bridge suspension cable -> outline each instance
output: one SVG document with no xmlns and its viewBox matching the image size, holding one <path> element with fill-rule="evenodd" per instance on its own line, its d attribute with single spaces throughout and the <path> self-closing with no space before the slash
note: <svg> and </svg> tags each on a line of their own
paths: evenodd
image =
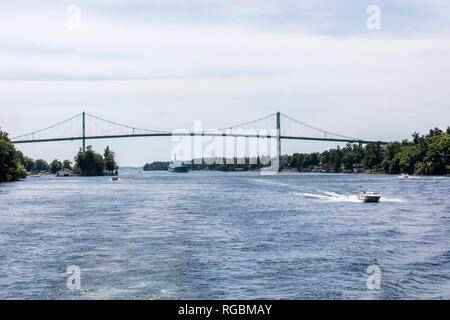
<svg viewBox="0 0 450 320">
<path fill-rule="evenodd" d="M 157 130 L 147 129 L 140 128 L 127 125 L 118 123 L 113 121 L 108 120 L 94 115 L 88 113 L 84 113 L 87 114 L 85 115 L 90 117 L 104 122 L 113 125 L 129 129 L 133 130 L 134 132 L 139 131 L 157 133 L 169 133 L 170 131 Z"/>
<path fill-rule="evenodd" d="M 82 112 L 63 121 L 57 123 L 48 127 L 36 131 L 30 132 L 32 133 L 25 134 L 11 138 L 11 140 L 14 140 L 28 136 L 33 136 L 33 137 L 37 134 L 57 127 L 66 124 L 70 122 L 70 121 L 82 116 Z"/>
<path fill-rule="evenodd" d="M 269 115 L 268 115 L 258 119 L 243 123 L 238 124 L 231 126 L 219 129 L 217 130 L 219 131 L 223 131 L 232 129 L 236 128 L 240 128 L 247 127 L 252 124 L 268 119 L 272 117 L 275 117 L 276 113 L 274 113 Z M 208 131 L 212 131 L 210 130 L 205 130 Z"/>
<path fill-rule="evenodd" d="M 178 131 L 160 130 L 140 128 L 112 121 L 87 113 L 80 113 L 76 115 L 53 125 L 24 135 L 16 136 L 10 140 L 14 143 L 26 143 L 52 141 L 79 140 L 96 139 L 153 136 L 190 135 L 221 136 L 226 135 L 237 137 L 260 138 L 267 138 L 288 139 L 307 140 L 366 143 L 369 142 L 363 140 L 321 129 L 303 122 L 281 113 L 275 113 L 250 121 L 218 129 L 203 130 L 196 132 L 186 130 L 182 132 Z"/>
<path fill-rule="evenodd" d="M 302 126 L 312 130 L 319 134 L 321 138 L 327 139 L 330 138 L 346 139 L 351 140 L 361 140 L 354 137 L 347 136 L 335 133 L 315 127 L 286 115 L 282 113 L 281 114 L 282 117 Z M 298 136 L 299 132 L 291 134 L 286 133 L 286 131 L 283 131 L 282 135 L 291 135 Z M 283 128 L 286 128 L 286 123 L 284 123 Z"/>
</svg>

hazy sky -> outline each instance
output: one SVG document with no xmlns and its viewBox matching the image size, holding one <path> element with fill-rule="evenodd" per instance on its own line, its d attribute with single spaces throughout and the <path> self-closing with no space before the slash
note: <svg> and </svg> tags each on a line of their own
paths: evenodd
<svg viewBox="0 0 450 320">
<path fill-rule="evenodd" d="M 312 125 L 345 135 L 377 140 L 406 139 L 414 131 L 424 132 L 434 126 L 443 128 L 450 124 L 450 1 L 433 0 L 348 1 L 314 0 L 299 1 L 273 0 L 238 1 L 122 0 L 22 1 L 2 1 L 0 8 L 0 127 L 15 136 L 45 127 L 83 111 L 118 122 L 151 129 L 192 128 L 194 120 L 201 120 L 206 128 L 222 127 L 251 120 L 279 111 Z M 167 137 L 89 141 L 98 152 L 108 145 L 117 153 L 119 165 L 142 165 L 147 161 L 168 159 L 174 143 Z M 73 158 L 80 145 L 80 141 L 21 145 L 16 146 L 29 156 L 48 160 Z M 336 146 L 315 142 L 290 142 L 283 144 L 283 153 L 308 152 Z M 369 16 L 366 11 L 368 5 L 378 5 L 381 11 L 381 30 L 369 30 L 365 22 Z M 74 5 L 80 9 L 80 25 L 74 19 Z"/>
</svg>

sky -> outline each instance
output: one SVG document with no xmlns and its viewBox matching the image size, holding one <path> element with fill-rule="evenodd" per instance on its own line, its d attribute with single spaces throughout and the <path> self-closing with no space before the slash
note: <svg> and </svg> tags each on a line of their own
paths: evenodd
<svg viewBox="0 0 450 320">
<path fill-rule="evenodd" d="M 311 125 L 348 136 L 371 140 L 404 140 L 415 131 L 423 133 L 434 127 L 446 128 L 450 123 L 450 2 L 434 0 L 346 1 L 316 0 L 295 1 L 281 0 L 231 0 L 227 1 L 197 0 L 188 1 L 174 0 L 118 0 L 24 1 L 2 1 L 0 13 L 0 127 L 13 137 L 46 127 L 84 111 L 109 120 L 147 129 L 192 129 L 194 121 L 202 121 L 203 128 L 219 128 L 256 119 L 278 111 Z M 119 166 L 140 166 L 149 161 L 170 159 L 175 142 L 166 137 L 103 140 L 89 141 L 97 152 L 109 145 L 116 153 Z M 16 145 L 18 149 L 34 159 L 73 159 L 80 146 L 80 141 Z M 289 141 L 282 144 L 283 153 L 320 151 L 337 145 L 333 143 Z M 366 9 L 373 4 L 379 8 L 380 29 L 368 28 L 367 21 L 371 15 Z"/>
</svg>

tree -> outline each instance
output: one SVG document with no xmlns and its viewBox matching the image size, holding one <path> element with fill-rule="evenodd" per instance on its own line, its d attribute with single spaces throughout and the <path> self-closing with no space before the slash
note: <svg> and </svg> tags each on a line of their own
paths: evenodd
<svg viewBox="0 0 450 320">
<path fill-rule="evenodd" d="M 412 135 L 414 145 L 415 144 L 417 144 L 419 142 L 420 136 L 419 132 L 414 132 Z"/>
<path fill-rule="evenodd" d="M 63 168 L 66 169 L 73 170 L 72 165 L 71 167 L 72 162 L 69 160 L 64 160 L 62 164 Z"/>
<path fill-rule="evenodd" d="M 394 158 L 396 154 L 400 152 L 402 147 L 400 143 L 396 141 L 395 141 L 387 144 L 384 150 L 384 159 L 391 160 Z"/>
<path fill-rule="evenodd" d="M 356 158 L 355 154 L 352 152 L 347 152 L 343 155 L 342 159 L 342 163 L 346 169 L 348 169 L 352 168 Z"/>
<path fill-rule="evenodd" d="M 341 170 L 342 162 L 341 164 L 342 154 L 340 147 L 339 146 L 335 149 L 331 149 L 330 152 L 330 166 L 333 168 L 334 172 L 340 172 Z"/>
<path fill-rule="evenodd" d="M 36 167 L 36 171 L 48 171 L 49 169 L 49 165 L 45 160 L 41 159 L 36 159 L 38 160 L 35 160 Z"/>
<path fill-rule="evenodd" d="M 105 170 L 109 171 L 107 172 L 112 172 L 118 169 L 117 162 L 116 164 L 115 157 L 115 153 L 111 150 L 110 149 L 108 145 L 104 151 Z"/>
<path fill-rule="evenodd" d="M 400 167 L 400 171 L 403 173 L 407 173 L 410 174 L 414 173 L 415 166 L 417 161 L 417 159 L 415 156 L 415 150 L 414 146 L 410 146 L 402 149 L 402 151 L 396 155 L 395 159 L 397 162 L 397 156 L 398 158 L 398 163 Z"/>
<path fill-rule="evenodd" d="M 442 135 L 440 136 L 434 136 L 430 139 L 428 147 L 424 161 L 425 167 L 429 170 L 423 173 L 430 174 L 446 174 L 446 159 L 445 155 L 449 153 L 450 147 L 450 135 Z"/>
<path fill-rule="evenodd" d="M 5 182 L 16 181 L 20 179 L 26 178 L 27 174 L 26 170 L 20 162 L 20 156 L 14 146 L 10 141 L 7 133 L 0 130 L 0 182 Z"/>
<path fill-rule="evenodd" d="M 168 169 L 169 162 L 164 162 L 157 161 L 150 163 L 146 163 L 143 168 L 144 171 L 167 171 Z"/>
<path fill-rule="evenodd" d="M 438 136 L 443 134 L 443 131 L 436 127 L 434 129 L 430 129 L 429 132 L 428 137 Z"/>
<path fill-rule="evenodd" d="M 383 152 L 383 160 L 381 164 L 385 173 L 400 173 L 399 158 L 394 158 L 401 150 L 403 145 L 396 141 L 387 144 Z"/>
<path fill-rule="evenodd" d="M 93 151 L 92 146 L 87 146 L 86 151 L 82 151 L 81 148 L 75 158 L 76 167 L 80 169 L 82 175 L 90 176 L 94 176 L 103 175 L 103 171 L 105 166 L 105 163 L 102 155 L 97 153 Z"/>
<path fill-rule="evenodd" d="M 36 165 L 35 161 L 31 158 L 26 156 L 24 156 L 23 164 L 25 168 L 28 172 L 32 172 L 36 171 Z"/>
<path fill-rule="evenodd" d="M 22 165 L 24 164 L 24 157 L 23 153 L 19 150 L 16 150 L 17 154 L 17 156 L 19 160 Z"/>
<path fill-rule="evenodd" d="M 364 150 L 363 162 L 366 167 L 370 169 L 374 168 L 382 162 L 383 158 L 382 154 L 381 145 L 380 143 L 368 142 Z"/>
<path fill-rule="evenodd" d="M 388 173 L 392 174 L 396 174 L 400 173 L 401 169 L 400 164 L 400 157 L 397 157 L 395 156 L 390 164 L 388 169 Z"/>
<path fill-rule="evenodd" d="M 57 159 L 54 159 L 50 164 L 49 168 L 50 172 L 55 173 L 63 168 L 62 162 Z"/>
</svg>

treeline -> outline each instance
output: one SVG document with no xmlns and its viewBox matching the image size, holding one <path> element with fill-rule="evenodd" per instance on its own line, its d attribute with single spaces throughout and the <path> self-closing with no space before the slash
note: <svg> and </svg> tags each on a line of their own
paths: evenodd
<svg viewBox="0 0 450 320">
<path fill-rule="evenodd" d="M 29 157 L 22 154 L 22 152 L 18 151 L 20 158 L 21 164 L 23 165 L 27 172 L 31 173 L 48 172 L 55 173 L 60 170 L 64 168 L 73 170 L 71 160 L 65 160 L 61 161 L 55 158 L 50 164 L 46 161 L 42 159 L 37 159 L 35 160 Z"/>
<path fill-rule="evenodd" d="M 99 176 L 107 174 L 117 174 L 118 166 L 115 159 L 115 153 L 107 146 L 104 152 L 103 156 L 93 150 L 92 146 L 87 146 L 85 152 L 80 149 L 75 159 L 75 164 L 74 169 L 80 172 L 81 175 L 88 176 Z"/>
<path fill-rule="evenodd" d="M 261 157 L 251 157 L 253 158 L 245 157 L 239 158 L 215 158 L 199 159 L 191 160 L 188 164 L 193 171 L 198 170 L 204 170 L 225 171 L 223 172 L 232 171 L 252 171 L 261 169 L 263 167 L 271 165 L 269 161 L 261 161 Z"/>
<path fill-rule="evenodd" d="M 22 152 L 17 151 L 20 162 L 28 173 L 39 173 L 46 172 L 55 173 L 62 169 L 66 169 L 74 171 L 77 174 L 88 176 L 95 176 L 109 174 L 114 174 L 119 169 L 115 159 L 115 153 L 107 145 L 103 155 L 95 152 L 92 148 L 92 146 L 87 146 L 86 151 L 82 151 L 81 148 L 74 159 L 74 164 L 72 167 L 72 162 L 68 159 L 61 161 L 58 158 L 49 163 L 42 159 L 37 159 L 35 160 L 22 154 Z"/>
<path fill-rule="evenodd" d="M 430 130 L 428 134 L 422 135 L 416 132 L 412 134 L 412 141 L 404 140 L 400 142 L 395 141 L 388 144 L 384 147 L 379 143 L 368 143 L 364 148 L 356 144 L 348 144 L 342 148 L 331 149 L 320 153 L 300 154 L 296 153 L 291 156 L 286 155 L 282 157 L 282 168 L 294 168 L 299 171 L 313 171 L 342 172 L 357 171 L 374 172 L 396 174 L 400 173 L 434 175 L 442 175 L 450 172 L 450 127 L 445 132 L 437 128 Z"/>
<path fill-rule="evenodd" d="M 20 161 L 20 151 L 16 150 L 14 146 L 10 141 L 6 132 L 0 130 L 0 182 L 5 182 L 16 181 L 20 179 L 26 178 L 27 173 L 24 167 Z"/>
<path fill-rule="evenodd" d="M 395 141 L 384 146 L 380 143 L 370 142 L 363 147 L 358 144 L 348 144 L 344 147 L 339 147 L 322 152 L 308 153 L 295 153 L 291 155 L 282 155 L 280 169 L 285 170 L 330 172 L 360 172 L 397 174 L 401 173 L 431 175 L 442 175 L 450 173 L 450 130 L 448 126 L 445 132 L 438 128 L 432 129 L 425 135 L 421 135 L 417 132 L 413 133 L 411 140 Z M 253 170 L 258 170 L 266 166 L 267 161 L 262 161 L 258 158 L 236 158 L 227 164 L 225 159 L 203 159 L 200 164 L 193 160 L 184 163 L 192 170 L 244 171 Z M 147 171 L 167 170 L 169 162 L 158 162 L 146 163 L 143 169 Z M 208 164 L 215 160 L 215 164 Z"/>
<path fill-rule="evenodd" d="M 429 175 L 441 175 L 450 173 L 450 129 L 448 126 L 445 132 L 437 128 L 430 130 L 427 135 L 421 135 L 416 132 L 412 134 L 412 141 L 394 142 L 387 145 L 385 149 L 383 162 L 380 164 L 386 173 L 397 173 L 402 172 Z"/>
<path fill-rule="evenodd" d="M 217 158 L 197 159 L 189 161 L 184 161 L 184 163 L 191 171 L 202 170 L 229 171 L 235 171 L 237 170 L 242 171 L 257 170 L 268 165 L 263 164 L 260 157 L 252 158 L 231 158 L 227 159 L 223 158 Z M 168 171 L 169 162 L 154 161 L 156 162 L 146 163 L 143 168 L 144 171 Z M 268 163 L 268 161 L 263 161 L 264 163 Z"/>
<path fill-rule="evenodd" d="M 169 162 L 154 161 L 156 162 L 147 163 L 143 166 L 143 170 L 146 171 L 167 171 L 168 169 Z"/>
</svg>

